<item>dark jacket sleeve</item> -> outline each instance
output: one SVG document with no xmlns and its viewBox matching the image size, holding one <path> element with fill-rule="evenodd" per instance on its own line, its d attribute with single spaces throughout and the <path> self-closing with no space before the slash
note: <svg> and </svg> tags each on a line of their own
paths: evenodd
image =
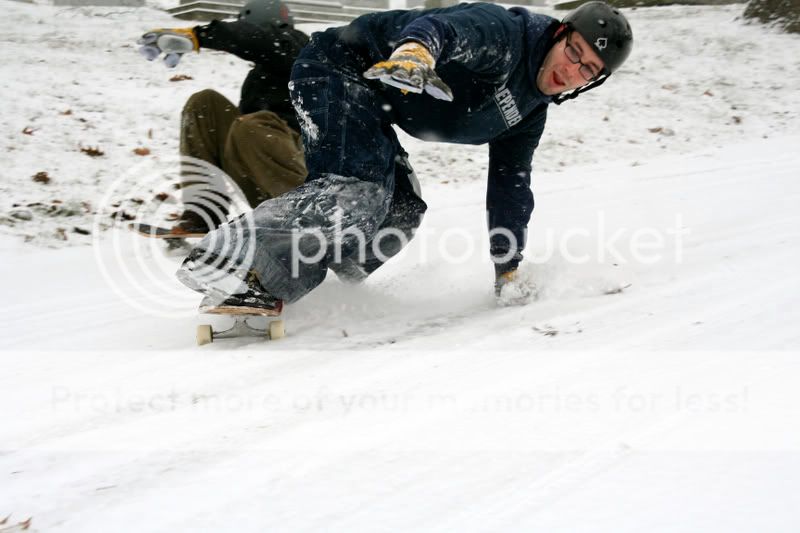
<svg viewBox="0 0 800 533">
<path fill-rule="evenodd" d="M 489 174 L 487 194 L 487 212 L 489 228 L 491 232 L 490 245 L 490 252 L 493 257 L 510 255 L 513 268 L 522 259 L 521 252 L 525 248 L 527 227 L 534 207 L 534 201 L 531 185 L 532 160 L 545 126 L 547 110 L 547 105 L 543 104 L 528 115 L 518 124 L 490 142 L 489 159 Z"/>
<path fill-rule="evenodd" d="M 308 42 L 308 37 L 304 33 L 285 26 L 281 27 L 275 25 L 257 26 L 244 21 L 214 21 L 207 25 L 194 27 L 194 31 L 201 47 L 231 53 L 243 59 L 264 66 L 269 72 L 290 71 L 294 61 L 302 47 Z"/>
<path fill-rule="evenodd" d="M 416 41 L 426 45 L 439 66 L 454 60 L 471 71 L 491 76 L 501 76 L 507 73 L 515 60 L 513 45 L 519 38 L 520 29 L 515 15 L 502 7 L 492 4 L 475 3 L 462 5 L 439 13 L 435 13 L 417 18 L 404 29 L 398 44 L 409 41 Z"/>
</svg>

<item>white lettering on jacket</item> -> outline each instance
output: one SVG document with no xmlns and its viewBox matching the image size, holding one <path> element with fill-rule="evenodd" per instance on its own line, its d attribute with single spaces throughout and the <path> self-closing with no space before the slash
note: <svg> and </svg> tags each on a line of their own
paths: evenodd
<svg viewBox="0 0 800 533">
<path fill-rule="evenodd" d="M 509 128 L 520 122 L 522 118 L 520 114 L 515 101 L 510 91 L 507 87 L 503 86 L 494 94 L 494 99 L 504 118 L 505 123 Z"/>
</svg>

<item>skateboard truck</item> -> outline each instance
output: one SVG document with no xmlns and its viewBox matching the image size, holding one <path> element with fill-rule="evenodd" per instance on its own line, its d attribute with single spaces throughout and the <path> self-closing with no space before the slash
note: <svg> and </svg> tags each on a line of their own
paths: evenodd
<svg viewBox="0 0 800 533">
<path fill-rule="evenodd" d="M 274 309 L 247 307 L 228 307 L 207 305 L 201 304 L 199 311 L 205 314 L 225 315 L 234 318 L 234 325 L 228 329 L 216 330 L 210 325 L 206 324 L 197 326 L 197 344 L 201 346 L 213 342 L 214 340 L 247 336 L 266 337 L 272 340 L 276 340 L 285 336 L 284 320 L 270 320 L 266 328 L 256 328 L 247 323 L 249 319 L 260 317 L 280 317 L 284 303 L 280 302 Z"/>
<path fill-rule="evenodd" d="M 272 340 L 276 340 L 285 336 L 284 320 L 278 320 L 270 321 L 266 328 L 257 328 L 252 326 L 247 323 L 247 319 L 262 315 L 243 315 L 234 317 L 234 323 L 232 327 L 220 331 L 215 329 L 210 325 L 199 325 L 197 328 L 197 344 L 200 346 L 212 343 L 214 340 L 249 336 L 260 337 L 267 337 Z"/>
</svg>

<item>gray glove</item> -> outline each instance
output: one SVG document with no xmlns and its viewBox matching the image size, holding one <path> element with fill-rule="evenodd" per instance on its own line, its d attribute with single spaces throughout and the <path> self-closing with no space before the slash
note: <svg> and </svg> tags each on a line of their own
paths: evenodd
<svg viewBox="0 0 800 533">
<path fill-rule="evenodd" d="M 168 68 L 174 68 L 180 61 L 183 54 L 192 51 L 199 51 L 199 43 L 192 28 L 174 28 L 172 29 L 158 29 L 152 30 L 144 34 L 137 40 L 137 44 L 141 45 L 138 52 L 149 61 L 155 60 L 161 53 L 165 53 L 163 61 Z"/>
</svg>

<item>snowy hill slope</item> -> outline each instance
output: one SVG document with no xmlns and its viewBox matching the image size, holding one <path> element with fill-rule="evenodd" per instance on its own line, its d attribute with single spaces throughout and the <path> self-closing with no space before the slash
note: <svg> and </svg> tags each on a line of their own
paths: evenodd
<svg viewBox="0 0 800 533">
<path fill-rule="evenodd" d="M 570 187 L 562 187 L 546 173 L 540 173 L 539 204 L 522 276 L 539 288 L 538 300 L 522 307 L 497 308 L 491 289 L 492 271 L 486 252 L 482 206 L 483 188 L 477 185 L 431 187 L 429 212 L 420 233 L 400 255 L 376 273 L 363 287 L 344 286 L 333 275 L 316 291 L 285 311 L 292 336 L 273 348 L 251 338 L 225 344 L 260 350 L 371 348 L 396 343 L 409 348 L 528 350 L 531 344 L 564 348 L 751 349 L 796 349 L 800 342 L 800 330 L 793 326 L 800 316 L 792 304 L 800 293 L 795 269 L 800 253 L 797 206 L 800 190 L 796 177 L 800 162 L 794 148 L 797 136 L 681 156 L 665 157 L 651 164 L 633 167 L 622 164 L 576 168 Z M 140 238 L 126 230 L 115 230 L 100 240 L 95 254 L 91 248 L 35 251 L 8 242 L 0 276 L 5 294 L 17 304 L 3 310 L 1 346 L 18 349 L 166 349 L 192 346 L 198 296 L 173 279 L 181 258 L 165 255 L 161 241 Z M 86 330 L 87 314 L 115 326 Z M 39 323 L 51 315 L 59 321 L 47 320 L 48 336 L 40 335 Z"/>
<path fill-rule="evenodd" d="M 553 110 L 534 176 L 537 203 L 522 277 L 539 290 L 537 301 L 499 308 L 492 294 L 484 224 L 485 148 L 434 145 L 405 139 L 430 207 L 420 233 L 407 249 L 360 287 L 349 288 L 332 279 L 286 312 L 288 338 L 273 342 L 247 338 L 195 347 L 197 297 L 173 279 L 180 258 L 165 255 L 159 243 L 112 229 L 93 236 L 69 233 L 70 226 L 92 229 L 92 212 L 112 182 L 142 160 L 130 150 L 147 145 L 155 164 L 168 165 L 176 147 L 177 111 L 190 92 L 212 84 L 233 98 L 247 66 L 219 54 L 187 59 L 192 80 L 170 84 L 167 71 L 116 50 L 120 35 L 170 21 L 153 10 L 60 9 L 3 2 L 12 22 L 3 44 L 2 106 L 6 140 L 0 185 L 3 211 L 15 203 L 91 202 L 85 213 L 49 215 L 50 207 L 32 206 L 33 220 L 12 222 L 0 241 L 0 362 L 0 515 L 13 523 L 32 517 L 35 531 L 705 531 L 797 531 L 800 466 L 798 417 L 800 254 L 798 93 L 798 40 L 732 21 L 742 7 L 645 9 L 631 13 L 642 42 L 639 62 L 595 94 Z M 105 149 L 106 156 L 93 159 L 75 149 L 78 142 Z M 49 169 L 52 183 L 33 184 L 29 174 Z M 68 241 L 53 237 L 63 225 Z M 19 134 L 32 123 L 33 135 Z"/>
<path fill-rule="evenodd" d="M 431 248 L 429 263 L 419 264 L 420 239 L 365 286 L 353 291 L 332 280 L 285 313 L 289 337 L 276 342 L 242 339 L 193 347 L 195 297 L 183 291 L 185 316 L 154 316 L 132 307 L 109 288 L 88 248 L 30 251 L 9 243 L 1 274 L 3 294 L 15 304 L 0 312 L 2 444 L 0 512 L 33 517 L 43 531 L 170 530 L 352 530 L 739 531 L 796 531 L 800 433 L 797 428 L 798 328 L 798 231 L 797 137 L 660 160 L 652 165 L 579 169 L 578 188 L 544 187 L 539 227 L 561 235 L 575 223 L 597 235 L 596 208 L 608 209 L 608 234 L 646 222 L 660 229 L 678 212 L 687 230 L 681 262 L 666 244 L 663 261 L 653 265 L 599 263 L 592 246 L 577 240 L 568 252 L 594 257 L 584 265 L 571 265 L 558 255 L 525 269 L 541 289 L 540 300 L 525 306 L 497 308 L 490 294 L 491 267 L 481 262 L 482 246 L 458 268 L 445 264 Z M 479 230 L 481 188 L 466 186 L 453 195 L 438 187 L 427 226 L 433 235 L 457 227 Z M 136 291 L 116 286 L 132 300 L 156 288 L 145 283 Z M 548 249 L 534 238 L 531 257 Z"/>
<path fill-rule="evenodd" d="M 248 69 L 247 63 L 227 54 L 208 51 L 186 57 L 174 71 L 145 61 L 135 52 L 135 40 L 146 29 L 184 24 L 153 8 L 59 8 L 0 0 L 8 24 L 0 49 L 0 154 L 0 231 L 48 247 L 92 243 L 93 214 L 98 212 L 98 202 L 114 180 L 145 163 L 168 172 L 178 150 L 179 109 L 193 92 L 212 87 L 237 102 L 240 85 Z M 708 147 L 722 147 L 738 141 L 798 133 L 800 39 L 758 26 L 747 26 L 738 20 L 744 5 L 713 7 L 675 7 L 630 11 L 630 19 L 636 31 L 636 50 L 621 71 L 599 90 L 552 110 L 535 162 L 538 171 L 559 172 L 558 182 L 573 180 L 572 166 L 616 160 L 644 162 L 667 153 L 689 153 Z M 425 143 L 406 138 L 402 141 L 424 186 L 447 181 L 451 184 L 485 181 L 486 148 Z M 134 188 L 119 198 L 124 209 L 135 198 L 149 199 L 151 192 Z M 34 182 L 32 177 L 44 171 L 50 179 L 49 183 Z M 92 157 L 80 149 L 100 149 L 102 156 Z M 145 157 L 133 153 L 140 147 L 150 151 Z M 301 26 L 309 32 L 319 27 Z M 181 81 L 169 81 L 178 74 Z M 537 186 L 544 183 L 535 175 Z"/>
</svg>

